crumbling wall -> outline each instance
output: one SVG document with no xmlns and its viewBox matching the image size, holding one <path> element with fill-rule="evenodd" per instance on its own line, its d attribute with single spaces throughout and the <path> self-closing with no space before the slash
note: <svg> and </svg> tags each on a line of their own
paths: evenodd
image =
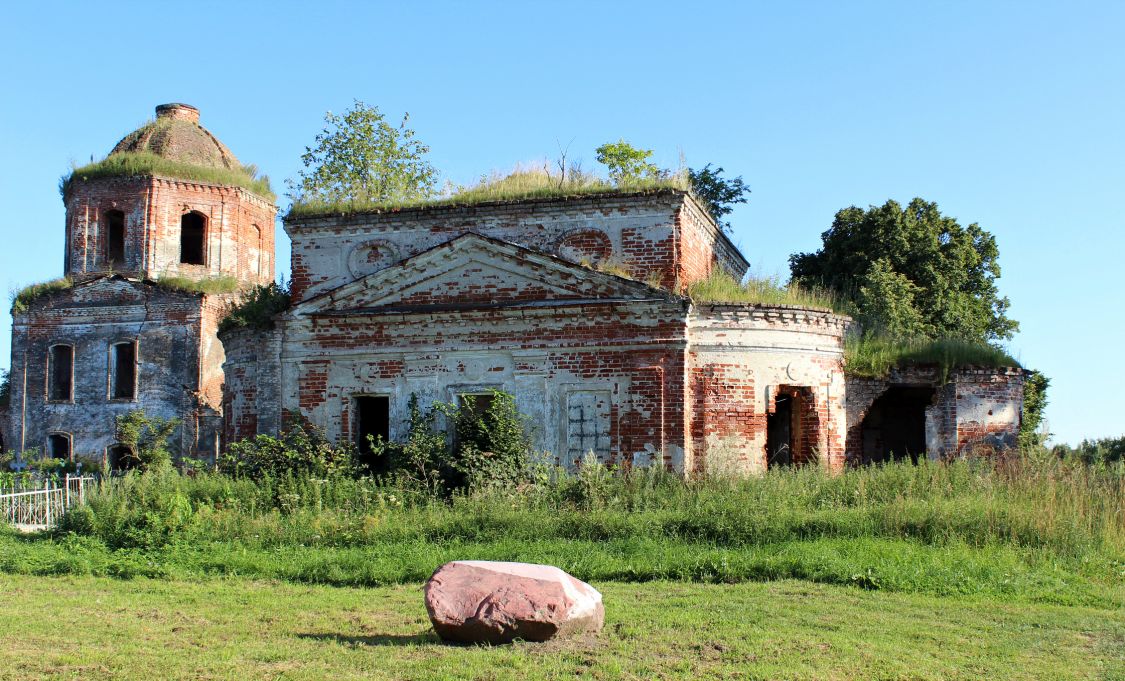
<svg viewBox="0 0 1125 681">
<path fill-rule="evenodd" d="M 472 231 L 578 262 L 611 261 L 626 268 L 637 280 L 650 280 L 668 288 L 687 286 L 688 278 L 706 274 L 714 260 L 740 279 L 749 265 L 686 193 L 670 190 L 634 194 L 616 194 L 529 200 L 472 206 L 411 208 L 390 212 L 342 216 L 286 218 L 286 228 L 292 239 L 292 284 L 294 300 L 302 300 L 343 285 Z M 691 240 L 682 237 L 681 232 L 690 232 Z M 688 269 L 680 261 L 691 261 Z"/>
<path fill-rule="evenodd" d="M 10 448 L 44 451 L 49 433 L 70 434 L 72 455 L 101 460 L 107 448 L 115 443 L 115 416 L 143 408 L 148 415 L 179 419 L 183 423 L 176 436 L 178 454 L 191 455 L 217 431 L 216 413 L 199 402 L 197 391 L 201 371 L 200 338 L 203 296 L 165 290 L 150 284 L 113 277 L 90 281 L 35 303 L 28 312 L 14 315 L 12 354 L 12 406 L 9 418 L 11 437 Z M 133 399 L 114 399 L 110 391 L 110 345 L 125 341 L 136 342 L 136 391 Z M 47 391 L 49 347 L 55 344 L 74 346 L 72 395 L 70 400 L 50 401 Z"/>
<path fill-rule="evenodd" d="M 927 455 L 931 458 L 965 455 L 982 446 L 991 449 L 1003 449 L 1016 446 L 1021 420 L 1025 371 L 1018 368 L 962 368 L 953 370 L 944 380 L 940 369 L 935 366 L 894 368 L 886 378 L 877 379 L 848 376 L 847 382 L 847 458 L 849 463 L 858 464 L 864 461 L 863 425 L 873 404 L 891 388 L 927 387 L 934 390 L 933 400 L 925 409 L 925 436 Z"/>
<path fill-rule="evenodd" d="M 224 418 L 223 437 L 224 445 L 263 433 L 276 434 L 282 429 L 281 358 L 281 332 L 277 329 L 252 329 L 244 328 L 225 332 L 219 337 L 226 351 L 223 365 L 224 383 L 223 414 Z"/>
<path fill-rule="evenodd" d="M 956 406 L 956 453 L 971 453 L 975 448 L 1004 449 L 1018 446 L 1026 371 L 1016 368 L 1001 369 L 966 369 L 956 372 L 954 383 Z"/>
<path fill-rule="evenodd" d="M 759 472 L 766 467 L 767 418 L 774 411 L 777 395 L 799 392 L 806 399 L 797 434 L 795 463 L 817 461 L 829 470 L 838 471 L 843 467 L 845 412 L 845 382 L 843 372 L 843 337 L 849 319 L 826 312 L 793 307 L 772 307 L 745 305 L 698 305 L 693 308 L 689 323 L 689 350 L 688 355 L 690 432 L 696 473 Z"/>
<path fill-rule="evenodd" d="M 683 469 L 682 347 L 684 322 L 665 307 L 649 304 L 586 304 L 563 310 L 481 310 L 383 315 L 331 314 L 291 321 L 284 332 L 287 342 L 282 354 L 282 406 L 321 427 L 331 439 L 354 440 L 354 397 L 366 395 L 390 396 L 391 439 L 405 437 L 410 396 L 416 395 L 423 409 L 437 401 L 455 402 L 459 395 L 501 390 L 514 394 L 519 411 L 528 416 L 537 448 L 561 465 L 574 465 L 590 448 L 605 463 L 653 463 Z M 578 414 L 578 424 L 568 415 Z"/>
<path fill-rule="evenodd" d="M 677 233 L 677 280 L 681 285 L 681 291 L 686 291 L 687 284 L 707 278 L 715 269 L 729 273 L 739 281 L 748 269 L 745 259 L 716 222 L 693 200 L 687 200 L 680 204 L 676 217 Z"/>
</svg>

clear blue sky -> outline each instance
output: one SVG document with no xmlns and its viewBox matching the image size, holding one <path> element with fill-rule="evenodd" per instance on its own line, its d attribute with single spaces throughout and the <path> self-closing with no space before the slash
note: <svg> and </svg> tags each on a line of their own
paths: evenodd
<svg viewBox="0 0 1125 681">
<path fill-rule="evenodd" d="M 72 162 L 103 157 L 119 138 L 145 121 L 159 102 L 184 101 L 202 109 L 202 122 L 246 162 L 256 163 L 278 187 L 298 170 L 300 153 L 321 127 L 325 110 L 342 111 L 357 97 L 396 117 L 406 110 L 444 177 L 459 182 L 556 153 L 559 142 L 592 167 L 595 146 L 621 137 L 657 152 L 659 161 L 673 166 L 682 152 L 690 166 L 713 162 L 746 179 L 754 194 L 733 216 L 735 238 L 760 274 L 785 274 L 789 253 L 815 249 L 838 208 L 922 196 L 965 224 L 977 221 L 999 240 L 1002 287 L 1022 328 L 1009 347 L 1018 358 L 1052 378 L 1048 419 L 1058 442 L 1124 434 L 1125 395 L 1123 272 L 1125 187 L 1125 3 L 795 3 L 667 3 L 649 2 L 378 3 L 368 2 L 17 3 L 7 7 L 0 31 L 0 136 L 5 160 L 0 166 L 0 284 L 9 289 L 61 274 L 64 213 L 56 183 Z M 11 319 L 0 315 L 0 367 L 8 366 Z M 279 263 L 288 263 L 288 246 L 279 226 Z"/>
</svg>

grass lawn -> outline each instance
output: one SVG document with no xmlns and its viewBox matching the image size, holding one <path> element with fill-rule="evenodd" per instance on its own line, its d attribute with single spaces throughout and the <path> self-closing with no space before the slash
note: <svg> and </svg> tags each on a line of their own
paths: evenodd
<svg viewBox="0 0 1125 681">
<path fill-rule="evenodd" d="M 232 579 L 191 581 L 2 575 L 0 581 L 4 602 L 0 615 L 0 679 L 52 678 L 113 679 L 316 679 L 359 678 L 392 679 L 667 678 L 804 679 L 1125 679 L 1125 614 L 1120 609 L 1019 603 L 975 597 L 941 597 L 881 592 L 792 581 L 721 585 L 672 582 L 598 583 L 608 605 L 606 629 L 600 636 L 560 643 L 465 648 L 442 645 L 429 630 L 419 584 L 374 588 L 347 588 Z"/>
</svg>

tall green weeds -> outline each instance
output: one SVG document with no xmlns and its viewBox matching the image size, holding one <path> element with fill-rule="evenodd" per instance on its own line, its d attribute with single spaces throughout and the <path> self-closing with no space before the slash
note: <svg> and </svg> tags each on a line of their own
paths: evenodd
<svg viewBox="0 0 1125 681">
<path fill-rule="evenodd" d="M 19 540 L 0 531 L 0 572 L 174 576 L 224 574 L 357 586 L 423 580 L 443 561 L 468 558 L 553 563 L 583 579 L 641 581 L 657 579 L 716 581 L 789 578 L 927 593 L 976 593 L 1060 603 L 1125 604 L 1125 464 L 1088 466 L 1039 451 L 1022 458 L 892 465 L 851 470 L 834 478 L 813 467 L 773 471 L 756 478 L 683 481 L 675 475 L 646 469 L 621 472 L 588 465 L 575 474 L 557 472 L 507 487 L 493 486 L 447 495 L 369 478 L 266 475 L 256 481 L 213 474 L 186 477 L 166 470 L 127 476 L 90 493 L 87 504 L 68 513 L 55 534 Z"/>
</svg>

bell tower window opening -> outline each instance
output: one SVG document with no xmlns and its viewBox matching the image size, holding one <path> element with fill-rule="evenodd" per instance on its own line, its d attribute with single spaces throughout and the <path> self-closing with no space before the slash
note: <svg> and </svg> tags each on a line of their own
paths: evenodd
<svg viewBox="0 0 1125 681">
<path fill-rule="evenodd" d="M 117 268 L 123 266 L 125 262 L 125 246 L 126 234 L 124 213 L 119 210 L 110 210 L 105 213 L 106 237 L 106 258 L 109 268 Z"/>
<path fill-rule="evenodd" d="M 62 402 L 71 401 L 73 392 L 73 366 L 74 350 L 72 345 L 55 345 L 50 347 L 48 355 L 48 400 Z"/>
<path fill-rule="evenodd" d="M 132 400 L 136 398 L 136 342 L 123 342 L 111 345 L 110 360 L 110 398 L 117 400 Z"/>
<path fill-rule="evenodd" d="M 181 219 L 180 261 L 182 264 L 205 265 L 205 250 L 206 218 L 198 212 L 190 212 L 184 214 Z"/>
</svg>

